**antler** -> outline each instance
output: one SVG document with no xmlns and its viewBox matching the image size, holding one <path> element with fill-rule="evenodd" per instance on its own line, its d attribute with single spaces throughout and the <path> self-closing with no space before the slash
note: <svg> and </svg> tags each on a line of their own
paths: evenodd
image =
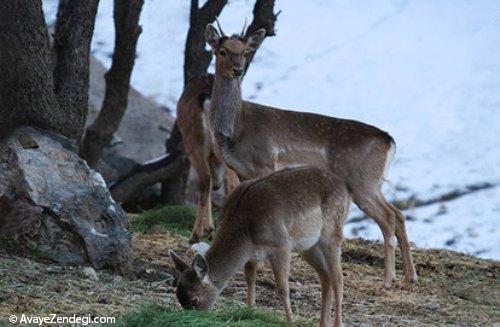
<svg viewBox="0 0 500 327">
<path fill-rule="evenodd" d="M 245 31 L 247 23 L 247 18 L 245 18 L 245 22 L 242 30 L 240 34 L 240 37 L 243 38 L 245 34 Z"/>
<path fill-rule="evenodd" d="M 222 37 L 226 36 L 222 29 L 217 17 L 216 16 L 215 20 L 219 30 L 221 34 L 221 36 L 224 36 Z"/>
</svg>

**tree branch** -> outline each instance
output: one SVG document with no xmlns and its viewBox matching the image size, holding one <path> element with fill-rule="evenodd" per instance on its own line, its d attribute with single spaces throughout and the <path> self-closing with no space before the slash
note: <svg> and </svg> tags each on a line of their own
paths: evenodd
<svg viewBox="0 0 500 327">
<path fill-rule="evenodd" d="M 277 18 L 281 11 L 274 15 L 274 8 L 275 0 L 256 0 L 253 12 L 253 20 L 247 30 L 245 34 L 245 39 L 249 37 L 253 33 L 258 30 L 262 28 L 266 29 L 266 37 L 275 36 L 275 25 Z M 244 72 L 246 72 L 256 53 L 257 49 L 249 54 L 247 54 L 247 58 Z"/>
<path fill-rule="evenodd" d="M 109 145 L 124 115 L 127 106 L 130 83 L 130 79 L 135 59 L 136 47 L 138 38 L 142 30 L 139 24 L 139 18 L 144 0 L 115 0 L 114 7 L 114 15 L 116 35 L 112 66 L 105 75 L 106 85 L 105 95 L 102 108 L 98 116 L 92 124 L 87 129 L 80 154 L 82 158 L 86 159 L 88 163 L 91 167 L 95 167 L 102 156 L 105 147 Z"/>
</svg>

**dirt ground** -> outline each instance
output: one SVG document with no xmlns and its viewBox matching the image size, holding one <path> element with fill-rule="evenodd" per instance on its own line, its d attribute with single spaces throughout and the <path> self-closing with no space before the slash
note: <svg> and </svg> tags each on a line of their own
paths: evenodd
<svg viewBox="0 0 500 327">
<path fill-rule="evenodd" d="M 483 260 L 453 252 L 438 250 L 415 250 L 414 255 L 420 281 L 413 285 L 406 285 L 402 280 L 401 262 L 398 261 L 398 280 L 391 290 L 382 289 L 383 262 L 382 247 L 377 243 L 359 240 L 347 240 L 344 247 L 343 268 L 345 278 L 344 321 L 347 326 L 500 326 L 500 286 L 497 280 L 500 267 L 498 262 Z M 135 260 L 134 265 L 134 278 L 124 278 L 105 271 L 97 273 L 98 281 L 81 268 L 66 267 L 13 255 L 0 249 L 0 325 L 11 314 L 29 313 L 34 314 L 62 313 L 66 314 L 119 315 L 139 308 L 145 303 L 156 303 L 161 304 L 176 303 L 173 284 L 174 267 L 166 253 L 170 248 L 185 254 L 187 247 L 186 238 L 160 230 L 153 234 L 135 234 L 133 238 Z M 292 305 L 295 316 L 314 322 L 319 315 L 320 301 L 319 286 L 316 274 L 300 257 L 294 257 L 290 279 Z M 257 290 L 257 306 L 282 310 L 274 290 L 274 284 L 270 268 L 264 265 L 259 271 Z M 231 282 L 223 293 L 223 297 L 245 301 L 245 282 L 240 272 Z"/>
</svg>

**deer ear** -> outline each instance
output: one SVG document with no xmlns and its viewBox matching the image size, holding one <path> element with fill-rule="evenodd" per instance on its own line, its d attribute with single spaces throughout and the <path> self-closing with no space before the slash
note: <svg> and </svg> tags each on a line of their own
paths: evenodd
<svg viewBox="0 0 500 327">
<path fill-rule="evenodd" d="M 218 44 L 220 39 L 220 35 L 216 28 L 211 24 L 209 24 L 206 26 L 205 35 L 205 39 L 207 43 L 211 46 L 212 50 L 216 50 L 215 49 Z"/>
<path fill-rule="evenodd" d="M 256 50 L 260 45 L 264 39 L 266 34 L 266 30 L 264 29 L 259 29 L 253 33 L 247 38 L 246 45 L 246 49 L 248 52 L 252 52 Z"/>
<path fill-rule="evenodd" d="M 170 250 L 169 253 L 174 262 L 175 266 L 178 271 L 183 272 L 190 266 L 178 256 L 174 251 Z"/>
<path fill-rule="evenodd" d="M 199 254 L 197 254 L 194 258 L 192 267 L 200 281 L 205 281 L 208 276 L 208 263 L 206 259 L 203 255 Z"/>
</svg>

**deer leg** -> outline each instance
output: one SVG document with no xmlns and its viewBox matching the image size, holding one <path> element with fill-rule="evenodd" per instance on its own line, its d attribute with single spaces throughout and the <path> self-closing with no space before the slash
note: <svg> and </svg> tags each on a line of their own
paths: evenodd
<svg viewBox="0 0 500 327">
<path fill-rule="evenodd" d="M 333 242 L 331 246 L 332 262 L 331 262 L 333 274 L 333 283 L 332 287 L 335 300 L 335 314 L 334 327 L 342 327 L 342 313 L 343 291 L 343 279 L 341 263 L 341 250 L 342 238 L 338 238 L 336 237 Z M 342 231 L 340 231 L 340 235 L 342 235 Z"/>
<path fill-rule="evenodd" d="M 257 263 L 252 261 L 249 262 L 244 265 L 244 272 L 247 285 L 247 307 L 251 307 L 255 306 L 255 293 L 256 277 Z"/>
<path fill-rule="evenodd" d="M 277 253 L 270 259 L 276 285 L 276 289 L 279 296 L 284 306 L 287 321 L 290 322 L 292 321 L 292 315 L 290 299 L 289 292 L 289 281 L 288 281 L 290 266 L 291 255 L 289 249 L 286 249 Z"/>
<path fill-rule="evenodd" d="M 197 214 L 196 219 L 191 236 L 189 240 L 191 244 L 199 242 L 200 239 L 206 229 L 211 232 L 214 228 L 212 219 L 211 214 L 211 178 L 208 172 L 208 166 L 207 169 L 202 169 L 196 168 L 198 174 L 199 196 L 198 194 Z M 207 229 L 205 224 L 207 224 Z"/>
<path fill-rule="evenodd" d="M 413 282 L 417 281 L 418 277 L 415 268 L 411 251 L 411 246 L 408 239 L 405 224 L 405 218 L 401 211 L 391 204 L 387 202 L 387 206 L 392 210 L 396 217 L 395 232 L 397 237 L 401 252 L 403 261 L 403 269 L 405 277 L 408 282 Z"/>
<path fill-rule="evenodd" d="M 385 263 L 384 272 L 384 285 L 386 288 L 390 288 L 395 277 L 395 246 L 396 240 L 394 236 L 394 232 L 395 218 L 393 212 L 387 208 L 382 197 L 377 193 L 368 195 L 362 191 L 356 190 L 358 192 L 353 191 L 353 198 L 358 207 L 362 210 L 369 216 L 373 218 L 380 228 L 382 232 L 384 240 Z"/>
<path fill-rule="evenodd" d="M 224 171 L 224 167 L 222 163 L 218 160 L 214 154 L 212 153 L 208 158 L 209 167 L 210 169 L 210 173 L 212 180 L 212 188 L 215 192 L 216 191 L 221 187 L 223 178 Z"/>
<path fill-rule="evenodd" d="M 319 276 L 321 288 L 321 304 L 320 327 L 324 327 L 328 326 L 331 318 L 332 298 L 332 279 L 330 266 L 319 243 L 308 250 L 302 253 L 302 257 L 315 269 Z"/>
<path fill-rule="evenodd" d="M 227 197 L 236 187 L 239 183 L 239 180 L 237 174 L 226 165 L 224 167 L 224 178 L 225 196 Z"/>
</svg>

